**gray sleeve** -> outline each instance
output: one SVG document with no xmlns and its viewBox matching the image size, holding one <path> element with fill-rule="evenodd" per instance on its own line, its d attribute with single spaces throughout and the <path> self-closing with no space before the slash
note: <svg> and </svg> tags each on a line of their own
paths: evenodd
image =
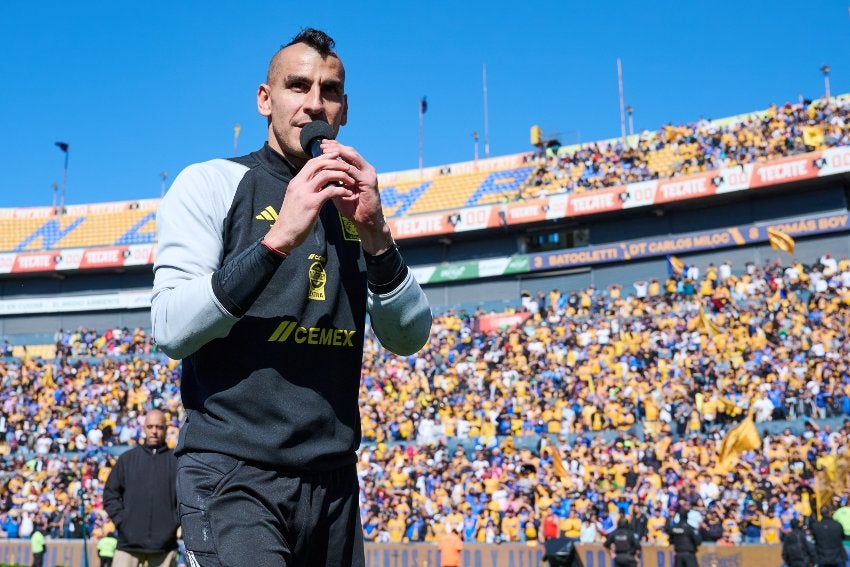
<svg viewBox="0 0 850 567">
<path fill-rule="evenodd" d="M 409 271 L 399 286 L 387 293 L 376 293 L 369 289 L 368 294 L 368 307 L 373 330 L 384 347 L 397 355 L 407 356 L 421 349 L 427 341 L 430 333 L 432 316 L 425 294 L 411 272 Z"/>
<path fill-rule="evenodd" d="M 154 282 L 151 311 L 153 335 L 160 348 L 170 357 L 180 359 L 188 356 L 213 339 L 226 336 L 238 318 L 226 310 L 214 294 L 211 281 L 213 273 L 220 268 L 223 255 L 223 224 L 245 167 L 225 160 L 216 160 L 190 166 L 180 173 L 160 205 L 157 215 L 158 241 L 154 266 Z"/>
</svg>

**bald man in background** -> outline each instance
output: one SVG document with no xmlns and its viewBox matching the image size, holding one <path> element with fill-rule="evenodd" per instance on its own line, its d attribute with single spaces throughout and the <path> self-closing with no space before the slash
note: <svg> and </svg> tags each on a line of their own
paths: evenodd
<svg viewBox="0 0 850 567">
<path fill-rule="evenodd" d="M 113 567 L 175 567 L 177 557 L 177 529 L 179 525 L 177 510 L 176 487 L 176 457 L 165 441 L 167 428 L 165 416 L 160 410 L 152 410 L 144 418 L 144 443 L 127 451 L 120 456 L 106 483 L 104 491 L 104 507 L 118 530 L 118 545 L 113 562 Z"/>
</svg>

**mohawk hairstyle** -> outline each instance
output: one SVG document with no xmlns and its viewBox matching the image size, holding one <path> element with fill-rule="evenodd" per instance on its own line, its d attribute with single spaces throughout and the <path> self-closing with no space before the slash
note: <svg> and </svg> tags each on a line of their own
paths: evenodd
<svg viewBox="0 0 850 567">
<path fill-rule="evenodd" d="M 282 45 L 278 51 L 273 55 L 269 63 L 267 74 L 267 83 L 271 84 L 277 75 L 278 63 L 279 58 L 283 50 L 290 46 L 298 44 L 303 44 L 307 45 L 319 53 L 324 60 L 329 57 L 339 58 L 334 50 L 335 42 L 328 34 L 320 30 L 313 28 L 305 28 L 300 31 L 288 44 Z"/>
<path fill-rule="evenodd" d="M 335 41 L 325 32 L 312 28 L 305 28 L 300 31 L 290 42 L 282 47 L 283 48 L 299 43 L 304 43 L 311 47 L 321 54 L 323 58 L 333 55 L 337 56 L 333 49 L 335 46 Z"/>
</svg>

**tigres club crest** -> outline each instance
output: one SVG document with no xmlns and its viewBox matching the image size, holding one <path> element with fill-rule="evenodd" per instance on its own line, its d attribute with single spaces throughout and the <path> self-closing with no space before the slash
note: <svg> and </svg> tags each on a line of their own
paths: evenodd
<svg viewBox="0 0 850 567">
<path fill-rule="evenodd" d="M 354 222 L 340 214 L 339 216 L 341 224 L 343 237 L 347 241 L 360 241 L 360 239 Z"/>
<path fill-rule="evenodd" d="M 309 288 L 308 299 L 324 301 L 326 299 L 325 294 L 325 286 L 327 279 L 327 275 L 324 268 L 325 258 L 319 255 L 311 254 L 309 258 L 315 261 L 310 266 L 308 270 Z"/>
</svg>

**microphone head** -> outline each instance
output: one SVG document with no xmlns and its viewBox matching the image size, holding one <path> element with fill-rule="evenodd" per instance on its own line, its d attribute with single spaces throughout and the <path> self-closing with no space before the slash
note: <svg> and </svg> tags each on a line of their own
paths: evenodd
<svg viewBox="0 0 850 567">
<path fill-rule="evenodd" d="M 312 155 L 311 148 L 315 141 L 325 139 L 334 139 L 334 135 L 333 131 L 328 123 L 322 120 L 315 120 L 305 125 L 302 129 L 300 136 L 300 141 L 302 148 L 307 155 Z"/>
</svg>

